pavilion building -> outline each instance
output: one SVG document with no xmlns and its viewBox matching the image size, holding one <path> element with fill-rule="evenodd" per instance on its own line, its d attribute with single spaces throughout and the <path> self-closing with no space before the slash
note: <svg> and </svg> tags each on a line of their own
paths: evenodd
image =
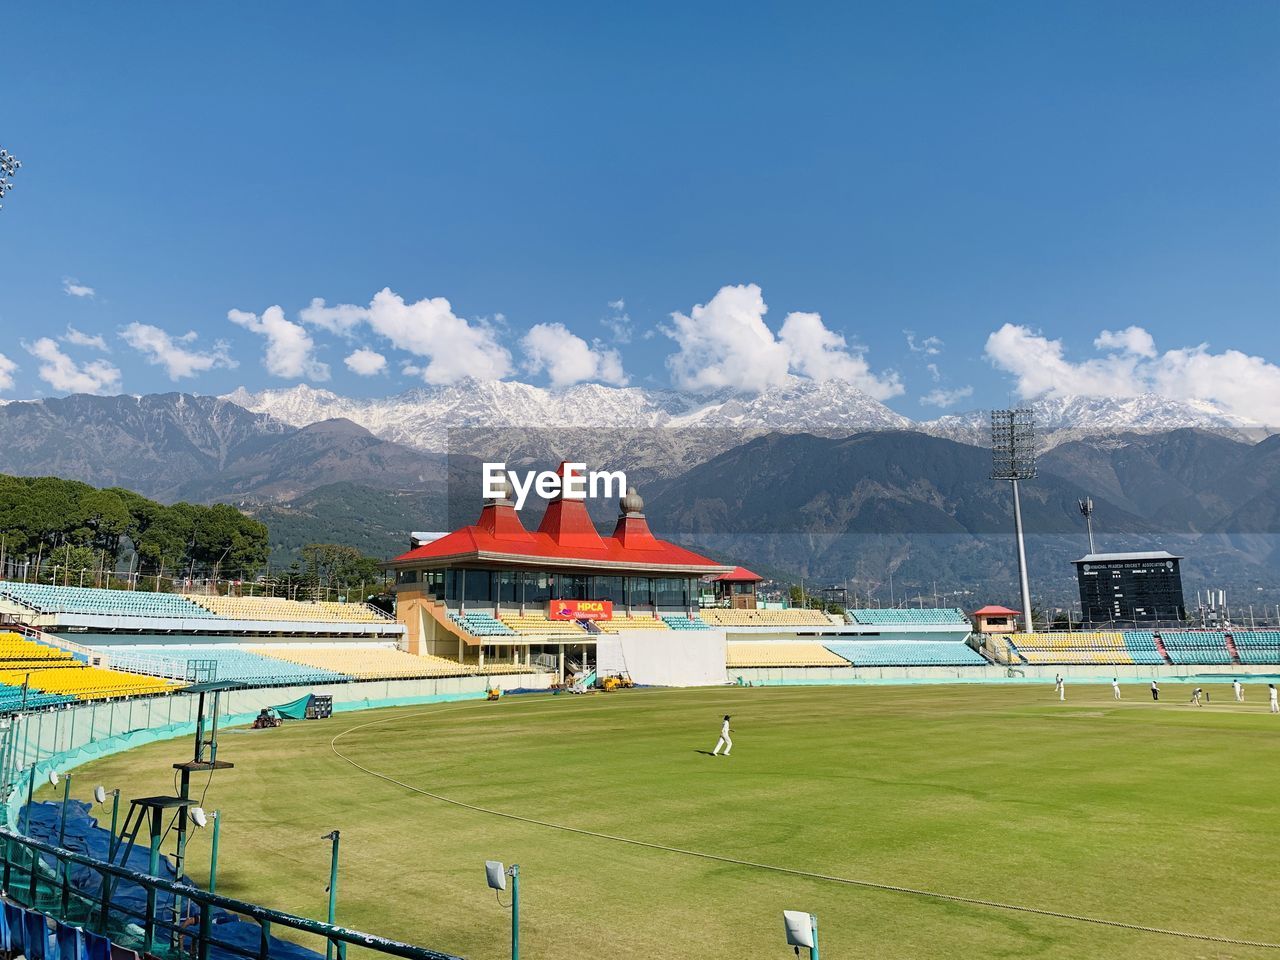
<svg viewBox="0 0 1280 960">
<path fill-rule="evenodd" d="M 509 485 L 503 496 L 485 501 L 477 522 L 415 547 L 386 564 L 394 572 L 397 618 L 406 626 L 408 651 L 449 657 L 468 662 L 540 663 L 564 671 L 567 656 L 570 669 L 587 670 L 595 661 L 595 646 L 600 636 L 637 631 L 707 630 L 707 625 L 697 616 L 700 580 L 734 572 L 733 568 L 654 536 L 644 514 L 644 503 L 633 487 L 620 500 L 620 512 L 612 532 L 606 536 L 596 529 L 582 500 L 564 497 L 563 491 L 550 501 L 537 530 L 527 530 L 514 506 Z"/>
</svg>

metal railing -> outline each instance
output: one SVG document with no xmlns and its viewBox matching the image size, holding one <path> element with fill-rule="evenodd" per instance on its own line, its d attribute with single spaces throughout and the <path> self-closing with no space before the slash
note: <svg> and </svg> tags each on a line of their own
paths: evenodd
<svg viewBox="0 0 1280 960">
<path fill-rule="evenodd" d="M 195 886 L 144 873 L 0 828 L 0 867 L 3 891 L 11 900 L 58 920 L 90 929 L 120 945 L 150 955 L 208 960 L 210 947 L 250 960 L 270 960 L 275 929 L 317 936 L 332 944 L 339 960 L 345 960 L 348 945 L 407 960 L 461 960 L 452 955 L 210 893 Z M 256 950 L 215 936 L 214 909 L 257 923 L 259 934 Z M 146 894 L 146 907 L 141 913 L 112 900 L 122 881 L 140 886 Z M 97 883 L 88 888 L 71 885 L 71 866 L 85 867 L 97 875 Z M 160 893 L 173 897 L 173 905 L 158 906 Z"/>
</svg>

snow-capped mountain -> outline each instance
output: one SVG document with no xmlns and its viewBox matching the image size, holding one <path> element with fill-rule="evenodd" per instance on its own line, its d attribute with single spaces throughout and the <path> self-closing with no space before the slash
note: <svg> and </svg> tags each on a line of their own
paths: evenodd
<svg viewBox="0 0 1280 960">
<path fill-rule="evenodd" d="M 515 455 L 544 460 L 548 453 L 600 457 L 642 463 L 666 473 L 698 463 L 759 434 L 774 431 L 839 436 L 870 430 L 910 429 L 967 443 L 985 445 L 989 431 L 989 411 L 977 410 L 915 423 L 845 382 L 793 378 L 787 383 L 754 396 L 723 394 L 707 396 L 635 387 L 618 388 L 589 383 L 558 391 L 514 381 L 467 381 L 456 385 L 420 388 L 387 398 L 350 398 L 305 386 L 251 393 L 242 388 L 222 398 L 298 427 L 339 416 L 356 422 L 377 436 L 430 452 L 456 451 L 486 431 L 505 430 L 502 440 Z M 1036 415 L 1041 450 L 1084 437 L 1158 432 L 1189 427 L 1211 430 L 1236 439 L 1256 441 L 1275 431 L 1230 414 L 1208 401 L 1181 401 L 1147 394 L 1130 397 L 1043 398 L 1029 402 Z M 523 443 L 508 431 L 539 429 L 549 433 Z"/>
<path fill-rule="evenodd" d="M 1039 448 L 1046 450 L 1071 440 L 1102 436 L 1116 437 L 1126 433 L 1149 434 L 1184 428 L 1196 428 L 1218 433 L 1233 439 L 1255 442 L 1276 431 L 1272 428 L 1228 413 L 1211 402 L 1200 400 L 1175 400 L 1151 394 L 1128 397 L 1045 397 L 1026 403 L 1035 413 Z M 979 445 L 987 443 L 990 427 L 989 411 L 970 411 L 919 423 L 917 429 L 933 435 Z"/>
<path fill-rule="evenodd" d="M 616 388 L 591 383 L 557 391 L 514 381 L 468 381 L 448 386 L 420 388 L 387 398 L 350 398 L 305 386 L 251 393 L 240 389 L 223 398 L 249 410 L 270 415 L 296 427 L 339 416 L 360 424 L 378 437 L 432 452 L 474 452 L 499 447 L 507 460 L 543 460 L 550 456 L 566 456 L 647 469 L 664 476 L 705 460 L 753 436 L 770 431 L 803 432 L 835 437 L 868 430 L 909 429 L 913 423 L 844 381 L 820 381 L 792 378 L 788 383 L 752 397 L 725 395 L 705 396 L 634 387 Z"/>
</svg>

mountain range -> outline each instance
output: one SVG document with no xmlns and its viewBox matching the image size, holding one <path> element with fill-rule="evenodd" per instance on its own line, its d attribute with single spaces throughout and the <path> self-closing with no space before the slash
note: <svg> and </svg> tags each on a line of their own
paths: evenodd
<svg viewBox="0 0 1280 960">
<path fill-rule="evenodd" d="M 669 390 L 584 384 L 557 391 L 514 381 L 465 381 L 447 386 L 424 387 L 386 398 L 351 398 L 305 385 L 253 393 L 242 388 L 222 398 L 296 426 L 339 417 L 361 424 L 377 436 L 429 450 L 443 451 L 449 430 L 481 427 L 694 428 L 846 434 L 875 429 L 913 429 L 966 442 L 984 442 L 989 424 L 987 411 L 970 411 L 915 423 L 845 381 L 791 377 L 786 384 L 749 397 L 731 393 L 693 394 Z M 1181 401 L 1149 394 L 1125 397 L 1048 397 L 1031 401 L 1045 447 L 1083 436 L 1127 432 L 1157 432 L 1190 426 L 1225 433 L 1240 439 L 1258 439 L 1271 431 L 1204 401 Z"/>
<path fill-rule="evenodd" d="M 0 471 L 26 475 L 52 474 L 104 486 L 120 484 L 161 500 L 229 501 L 268 520 L 277 559 L 316 539 L 349 541 L 384 557 L 402 548 L 409 529 L 434 529 L 471 519 L 478 504 L 477 457 L 550 467 L 563 456 L 626 472 L 646 497 L 655 528 L 724 557 L 780 575 L 848 580 L 859 569 L 921 585 L 934 579 L 972 589 L 1013 581 L 1008 533 L 1011 521 L 1007 486 L 989 481 L 990 453 L 981 448 L 987 416 L 976 412 L 916 424 L 842 382 L 796 381 L 754 397 L 698 397 L 667 391 L 587 386 L 558 391 L 505 382 L 430 388 L 383 400 L 350 399 L 307 387 L 217 398 L 178 394 L 110 397 L 80 396 L 0 404 Z M 1280 436 L 1267 436 L 1214 410 L 1151 397 L 1112 399 L 1042 400 L 1033 405 L 1043 427 L 1039 477 L 1023 486 L 1027 528 L 1044 543 L 1032 553 L 1044 579 L 1069 589 L 1070 560 L 1084 551 L 1076 499 L 1093 496 L 1101 547 L 1156 546 L 1189 554 L 1188 573 L 1217 584 L 1273 590 L 1280 561 Z M 597 504 L 600 520 L 614 507 Z"/>
</svg>

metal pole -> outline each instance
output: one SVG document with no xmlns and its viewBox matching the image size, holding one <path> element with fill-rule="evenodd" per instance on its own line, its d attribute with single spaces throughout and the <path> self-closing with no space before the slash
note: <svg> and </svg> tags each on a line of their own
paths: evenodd
<svg viewBox="0 0 1280 960">
<path fill-rule="evenodd" d="M 148 875 L 153 878 L 159 876 L 160 847 L 163 835 L 162 811 L 158 806 L 151 810 L 150 839 L 150 847 Z M 146 912 L 144 924 L 144 936 L 142 954 L 151 954 L 154 941 L 156 900 L 156 888 L 148 883 L 146 893 Z"/>
<path fill-rule="evenodd" d="M 65 849 L 65 831 L 70 789 L 71 785 L 72 775 L 68 773 L 64 775 L 63 779 L 64 783 L 64 794 L 61 807 L 58 837 L 58 846 Z"/>
<path fill-rule="evenodd" d="M 209 893 L 216 893 L 217 865 L 220 828 L 220 815 L 218 811 L 213 811 L 213 817 L 211 851 L 210 856 L 210 873 L 208 889 Z"/>
<path fill-rule="evenodd" d="M 519 864 L 512 864 L 509 872 L 512 879 L 512 932 L 511 936 L 512 946 L 511 952 L 512 960 L 519 960 Z"/>
<path fill-rule="evenodd" d="M 813 946 L 810 950 L 810 956 L 811 960 L 819 960 L 819 946 L 817 920 L 816 916 L 811 914 L 811 929 Z"/>
<path fill-rule="evenodd" d="M 330 839 L 332 843 L 331 852 L 331 863 L 330 878 L 328 890 L 328 912 L 327 917 L 329 925 L 334 925 L 336 921 L 337 889 L 339 858 L 340 831 L 334 830 L 323 839 Z M 330 938 L 326 945 L 326 960 L 332 960 L 334 944 Z"/>
<path fill-rule="evenodd" d="M 1026 558 L 1022 516 L 1020 504 L 1019 484 L 1017 479 L 1011 480 L 1013 496 L 1016 542 L 1022 604 L 1024 620 L 1024 629 L 1029 633 L 1034 633 Z"/>
<path fill-rule="evenodd" d="M 30 830 L 31 808 L 33 803 L 33 799 L 35 778 L 35 764 L 33 763 L 30 768 L 27 796 L 27 801 L 25 809 L 25 825 L 24 834 L 30 834 Z"/>
<path fill-rule="evenodd" d="M 206 903 L 199 903 L 200 917 L 198 931 L 197 960 L 207 960 L 212 914 L 210 905 Z M 212 838 L 210 858 L 210 872 L 208 889 L 211 894 L 216 892 L 216 881 L 220 818 L 218 812 L 214 810 L 213 815 Z"/>
<path fill-rule="evenodd" d="M 119 788 L 113 788 L 113 800 L 111 830 L 111 838 L 109 844 L 109 850 L 108 861 L 113 862 L 116 849 L 118 845 L 118 816 L 120 800 L 120 792 Z"/>
</svg>

